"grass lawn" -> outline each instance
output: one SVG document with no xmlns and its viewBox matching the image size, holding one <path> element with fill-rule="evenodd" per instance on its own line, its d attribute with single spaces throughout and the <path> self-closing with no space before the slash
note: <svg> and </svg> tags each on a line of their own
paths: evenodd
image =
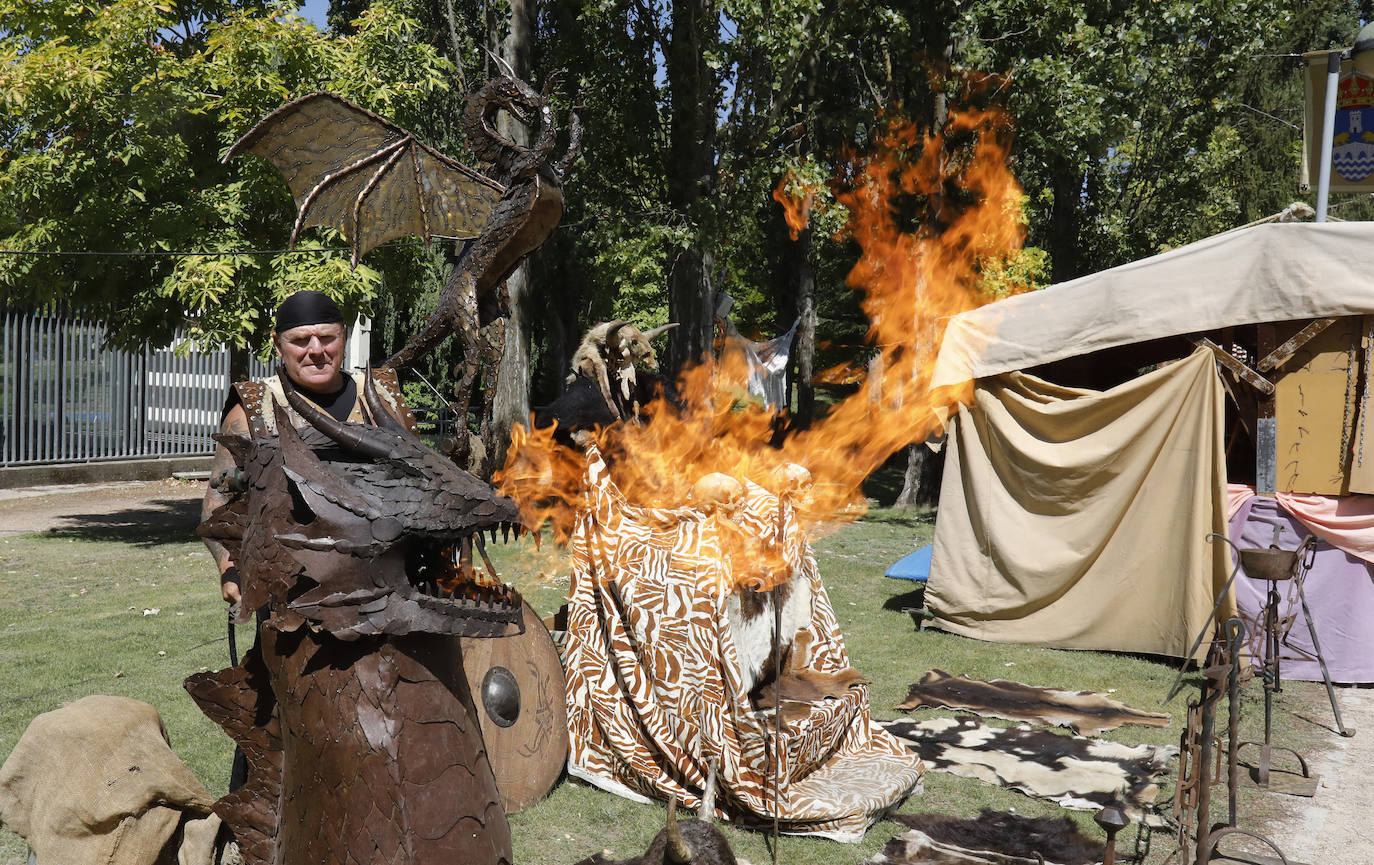
<svg viewBox="0 0 1374 865">
<path fill-rule="evenodd" d="M 82 696 L 99 693 L 137 697 L 160 710 L 175 750 L 215 796 L 224 794 L 232 748 L 230 740 L 191 703 L 180 684 L 191 672 L 222 667 L 228 663 L 224 611 L 208 555 L 189 528 L 163 531 L 96 529 L 0 538 L 0 757 L 8 754 L 32 717 Z M 874 717 L 892 718 L 910 683 L 932 667 L 981 679 L 1008 678 L 1034 685 L 1102 691 L 1141 709 L 1156 710 L 1177 669 L 1157 659 L 986 643 L 932 631 L 918 631 L 902 608 L 913 604 L 909 583 L 885 579 L 882 571 L 895 559 L 930 540 L 934 526 L 933 512 L 874 510 L 864 519 L 816 542 L 819 563 L 855 666 L 870 679 Z M 565 778 L 543 802 L 512 818 L 516 862 L 563 865 L 605 849 L 616 858 L 640 854 L 663 824 L 663 807 L 633 803 Z M 910 798 L 900 810 L 972 816 L 985 807 L 1032 815 L 1070 815 L 1099 838 L 1090 814 L 1071 812 L 981 782 L 928 772 L 923 793 Z M 521 545 L 497 552 L 497 567 L 546 615 L 562 602 L 566 585 L 557 551 Z M 1295 714 L 1330 722 L 1320 686 L 1290 682 L 1277 702 L 1275 740 L 1309 754 L 1323 731 Z M 783 837 L 777 860 L 791 864 L 861 862 L 904 828 L 882 821 L 857 845 Z M 1124 727 L 1103 736 L 1126 743 L 1178 744 L 1189 687 L 1168 708 L 1175 718 L 1169 729 Z M 726 829 L 737 854 L 758 865 L 773 858 L 765 835 Z M 1255 683 L 1245 691 L 1244 738 L 1262 738 L 1262 692 Z M 1252 794 L 1241 799 L 1245 826 L 1288 805 Z M 0 830 L 0 865 L 21 865 L 26 847 L 18 837 Z M 1171 834 L 1158 832 L 1148 862 L 1159 864 L 1174 847 Z M 251 643 L 250 631 L 240 629 L 240 649 Z M 953 713 L 922 709 L 918 718 Z M 1172 795 L 1171 778 L 1159 799 Z M 1124 853 L 1134 832 L 1122 835 Z M 1213 796 L 1224 807 L 1223 786 Z"/>
</svg>

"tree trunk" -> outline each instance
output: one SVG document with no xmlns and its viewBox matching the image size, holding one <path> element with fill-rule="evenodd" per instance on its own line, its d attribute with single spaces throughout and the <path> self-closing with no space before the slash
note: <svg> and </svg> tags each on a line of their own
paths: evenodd
<svg viewBox="0 0 1374 865">
<path fill-rule="evenodd" d="M 235 344 L 229 346 L 229 383 L 247 380 L 249 376 L 250 355 L 246 346 Z"/>
<path fill-rule="evenodd" d="M 894 503 L 894 507 L 909 507 L 924 504 L 934 505 L 938 499 L 940 476 L 939 468 L 944 463 L 920 441 L 907 445 L 907 465 L 903 486 Z M 931 121 L 933 130 L 943 130 L 948 120 L 949 106 L 948 96 L 943 89 L 936 88 L 932 95 L 931 110 Z M 947 32 L 942 32 L 940 39 L 944 46 L 942 56 L 946 66 L 952 64 L 956 51 L 962 47 L 962 40 L 950 40 Z"/>
<path fill-rule="evenodd" d="M 672 377 L 688 364 L 698 362 L 711 348 L 713 332 L 712 272 L 715 254 L 706 241 L 710 228 L 710 194 L 714 187 L 716 89 L 706 59 L 706 49 L 717 37 L 718 21 L 710 0 L 676 0 L 671 10 L 671 40 L 665 55 L 671 111 L 667 183 L 670 206 L 685 216 L 695 235 L 686 247 L 676 252 L 669 264 L 669 310 L 671 319 L 681 325 L 670 333 L 665 359 L 666 372 Z"/>
<path fill-rule="evenodd" d="M 530 341 L 529 330 L 530 298 L 528 261 L 523 261 L 505 282 L 510 307 L 492 407 L 492 453 L 488 454 L 489 466 L 500 467 L 504 462 L 504 455 L 510 443 L 510 430 L 513 425 L 528 423 L 530 411 Z M 531 76 L 534 8 L 531 0 L 509 0 L 510 17 L 508 34 L 500 46 L 500 55 L 526 81 Z M 519 123 L 512 123 L 504 119 L 502 132 L 521 145 L 528 144 L 528 130 Z"/>
<path fill-rule="evenodd" d="M 669 332 L 665 369 L 669 377 L 674 377 L 685 367 L 700 362 L 708 353 L 712 344 L 712 301 L 713 289 L 709 274 L 714 265 L 714 254 L 711 250 L 693 246 L 681 251 L 672 266 L 669 277 L 669 319 L 681 326 Z"/>
<path fill-rule="evenodd" d="M 893 504 L 894 507 L 935 506 L 938 502 L 941 476 L 943 468 L 943 451 L 937 453 L 932 451 L 922 443 L 907 446 L 907 466 L 902 490 Z"/>
<path fill-rule="evenodd" d="M 510 441 L 510 430 L 514 424 L 528 424 L 530 411 L 530 353 L 528 319 L 529 296 L 527 263 L 522 263 L 508 278 L 506 285 L 510 300 L 510 309 L 506 327 L 504 348 L 500 363 L 492 409 L 493 415 L 493 435 L 495 451 L 491 456 L 494 466 L 501 466 Z"/>
<path fill-rule="evenodd" d="M 1062 166 L 1054 172 L 1052 179 L 1053 202 L 1051 210 L 1051 231 L 1048 244 L 1052 267 L 1052 282 L 1059 283 L 1072 279 L 1082 274 L 1078 237 L 1079 211 L 1084 179 L 1082 172 L 1074 169 L 1070 166 Z"/>
</svg>

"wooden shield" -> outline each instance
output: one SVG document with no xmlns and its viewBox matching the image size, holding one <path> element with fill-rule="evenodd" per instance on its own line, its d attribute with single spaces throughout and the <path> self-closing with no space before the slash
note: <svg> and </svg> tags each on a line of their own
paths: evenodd
<svg viewBox="0 0 1374 865">
<path fill-rule="evenodd" d="M 525 632 L 520 636 L 461 640 L 465 672 L 477 710 L 486 748 L 506 812 L 515 814 L 547 795 L 563 772 L 569 751 L 564 674 L 557 651 L 548 630 L 527 602 L 523 609 Z"/>
</svg>

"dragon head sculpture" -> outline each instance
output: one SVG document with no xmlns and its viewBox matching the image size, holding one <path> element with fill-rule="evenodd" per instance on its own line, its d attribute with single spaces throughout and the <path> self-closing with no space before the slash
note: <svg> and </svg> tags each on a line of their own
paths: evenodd
<svg viewBox="0 0 1374 865">
<path fill-rule="evenodd" d="M 556 72 L 547 79 L 543 93 L 536 90 L 517 75 L 510 65 L 496 55 L 490 55 L 501 73 L 468 97 L 461 125 L 477 159 L 494 165 L 498 180 L 509 185 L 530 178 L 543 166 L 556 129 L 554 113 L 548 91 L 556 84 L 559 76 Z M 532 146 L 522 145 L 500 130 L 497 122 L 498 116 L 503 110 L 522 125 L 531 130 Z"/>
<path fill-rule="evenodd" d="M 364 398 L 379 427 L 338 422 L 301 397 L 282 375 L 283 388 L 293 409 L 312 425 L 297 432 L 282 412 L 277 424 L 280 436 L 260 438 L 218 437 L 237 459 L 250 492 L 215 511 L 200 528 L 201 535 L 220 541 L 233 553 L 243 579 L 240 623 L 248 620 L 254 611 L 268 605 L 278 630 L 292 630 L 307 622 L 345 641 L 365 636 L 425 633 L 471 636 L 500 636 L 521 630 L 521 596 L 498 581 L 485 551 L 485 539 L 523 531 L 515 504 L 428 447 L 391 418 L 368 379 Z M 479 578 L 473 565 L 474 553 L 483 559 L 490 577 Z"/>
</svg>

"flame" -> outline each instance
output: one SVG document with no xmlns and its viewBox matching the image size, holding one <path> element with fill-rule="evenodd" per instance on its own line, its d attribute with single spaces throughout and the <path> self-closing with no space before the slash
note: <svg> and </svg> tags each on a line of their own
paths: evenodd
<svg viewBox="0 0 1374 865">
<path fill-rule="evenodd" d="M 789 169 L 772 192 L 772 197 L 782 206 L 784 218 L 788 226 L 790 237 L 793 241 L 798 240 L 799 232 L 807 227 L 810 213 L 820 188 L 816 185 L 802 178 L 793 171 Z"/>
<path fill-rule="evenodd" d="M 715 471 L 752 482 L 790 502 L 811 531 L 857 518 L 866 510 L 860 484 L 894 452 L 924 438 L 939 426 L 936 409 L 970 397 L 972 384 L 955 393 L 929 394 L 930 376 L 946 320 L 991 299 L 981 288 L 982 269 L 1019 250 L 1025 234 L 1019 212 L 1021 190 L 1007 166 L 1011 125 L 996 110 L 973 110 L 952 115 L 943 134 L 922 133 L 914 124 L 893 120 L 868 152 L 852 155 L 836 187 L 837 198 L 850 212 L 849 234 L 862 247 L 862 256 L 847 278 L 848 286 L 863 293 L 862 306 L 871 323 L 867 335 L 872 362 L 826 372 L 828 377 L 865 380 L 865 387 L 833 407 L 809 429 L 788 437 L 774 448 L 775 417 L 747 394 L 745 361 L 741 352 L 725 352 L 719 360 L 686 368 L 678 382 L 683 412 L 659 400 L 646 408 L 647 422 L 626 422 L 589 434 L 611 463 L 614 481 L 629 501 L 649 508 L 687 505 L 692 484 Z M 495 477 L 502 492 L 515 497 L 531 526 L 551 522 L 557 541 L 566 540 L 585 498 L 585 459 L 579 451 L 559 445 L 553 429 L 515 428 L 505 467 Z M 808 197 L 785 195 L 786 179 L 773 194 L 790 214 L 800 214 L 804 222 Z M 741 539 L 729 558 L 736 563 L 772 554 Z M 806 468 L 813 482 L 803 491 L 795 491 L 796 465 Z M 758 580 L 759 568 L 740 565 L 737 580 Z"/>
</svg>

